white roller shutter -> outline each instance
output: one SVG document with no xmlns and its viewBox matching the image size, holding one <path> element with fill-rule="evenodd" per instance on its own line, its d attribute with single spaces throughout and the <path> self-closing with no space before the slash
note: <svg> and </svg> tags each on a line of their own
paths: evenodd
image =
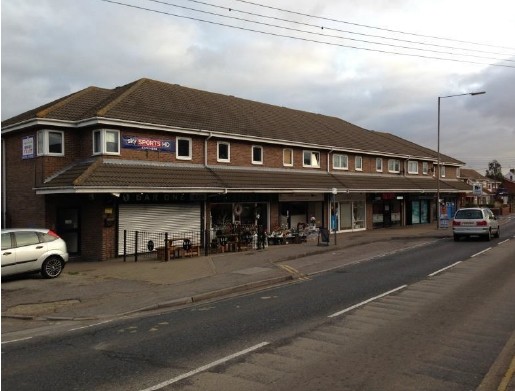
<svg viewBox="0 0 515 391">
<path fill-rule="evenodd" d="M 148 233 L 160 233 L 167 232 L 170 234 L 199 232 L 201 228 L 201 207 L 200 203 L 189 203 L 187 204 L 120 204 L 118 217 L 119 221 L 118 250 L 119 255 L 123 254 L 123 244 L 124 230 L 131 232 L 137 231 Z"/>
</svg>

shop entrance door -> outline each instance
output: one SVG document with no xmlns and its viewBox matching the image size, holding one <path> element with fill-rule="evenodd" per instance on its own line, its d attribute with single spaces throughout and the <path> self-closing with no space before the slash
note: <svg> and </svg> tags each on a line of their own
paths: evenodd
<svg viewBox="0 0 515 391">
<path fill-rule="evenodd" d="M 80 252 L 80 212 L 78 208 L 68 208 L 64 209 L 58 209 L 57 214 L 57 222 L 56 231 L 66 243 L 68 252 L 71 255 L 78 255 Z"/>
<path fill-rule="evenodd" d="M 384 204 L 383 215 L 383 221 L 384 227 L 390 227 L 392 224 L 392 206 L 390 202 L 386 202 L 385 200 Z"/>
</svg>

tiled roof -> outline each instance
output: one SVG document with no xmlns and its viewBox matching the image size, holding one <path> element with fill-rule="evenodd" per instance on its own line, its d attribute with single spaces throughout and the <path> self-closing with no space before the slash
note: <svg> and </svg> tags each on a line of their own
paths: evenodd
<svg viewBox="0 0 515 391">
<path fill-rule="evenodd" d="M 337 188 L 339 192 L 435 192 L 437 186 L 434 177 L 426 177 L 394 175 L 351 174 L 349 175 L 328 173 L 324 171 L 306 172 L 295 170 L 295 175 L 288 169 L 276 170 L 210 167 L 199 165 L 185 165 L 169 163 L 136 162 L 117 159 L 104 159 L 100 157 L 73 165 L 46 181 L 37 191 L 44 192 L 63 192 L 64 188 L 72 192 L 83 191 L 108 192 L 113 191 L 122 192 L 139 191 L 137 189 L 167 192 L 193 192 L 197 191 L 208 192 L 268 192 L 272 193 L 283 192 L 330 192 L 332 188 Z M 457 192 L 470 190 L 470 186 L 460 181 L 441 181 L 441 192 Z"/>
<path fill-rule="evenodd" d="M 436 152 L 390 134 L 367 130 L 338 118 L 291 109 L 215 93 L 199 90 L 147 79 L 141 79 L 124 86 L 111 89 L 90 87 L 2 122 L 2 128 L 28 120 L 39 118 L 68 121 L 78 121 L 94 118 L 102 118 L 165 126 L 204 130 L 227 135 L 246 137 L 258 137 L 288 143 L 304 143 L 312 146 L 407 156 L 436 160 Z M 446 157 L 446 162 L 462 164 L 458 160 Z"/>
</svg>

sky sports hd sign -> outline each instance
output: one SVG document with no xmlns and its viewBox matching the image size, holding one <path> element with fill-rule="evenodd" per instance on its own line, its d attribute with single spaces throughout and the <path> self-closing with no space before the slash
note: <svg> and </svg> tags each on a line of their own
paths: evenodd
<svg viewBox="0 0 515 391">
<path fill-rule="evenodd" d="M 122 136 L 122 147 L 124 148 L 144 150 L 148 150 L 164 152 L 168 152 L 172 153 L 175 152 L 175 145 L 174 141 L 170 140 L 166 140 L 134 136 Z"/>
</svg>

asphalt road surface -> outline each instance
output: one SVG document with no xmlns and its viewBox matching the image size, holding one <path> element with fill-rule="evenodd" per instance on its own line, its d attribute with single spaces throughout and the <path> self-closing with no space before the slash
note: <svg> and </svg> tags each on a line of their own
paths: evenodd
<svg viewBox="0 0 515 391">
<path fill-rule="evenodd" d="M 2 388 L 8 390 L 252 390 L 416 390 L 472 390 L 477 387 L 515 328 L 515 224 L 504 225 L 501 238 L 490 242 L 471 240 L 456 243 L 451 239 L 443 239 L 424 246 L 340 268 L 273 289 L 155 315 L 125 319 L 2 345 Z"/>
</svg>

